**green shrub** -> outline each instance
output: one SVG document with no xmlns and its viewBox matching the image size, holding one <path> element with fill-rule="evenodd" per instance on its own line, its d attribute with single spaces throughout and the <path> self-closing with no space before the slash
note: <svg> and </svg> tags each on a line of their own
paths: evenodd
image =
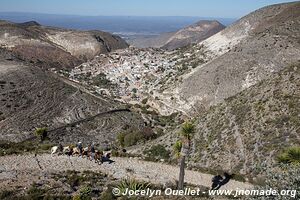
<svg viewBox="0 0 300 200">
<path fill-rule="evenodd" d="M 281 163 L 291 163 L 295 164 L 300 163 L 300 147 L 291 147 L 289 148 L 283 153 L 278 156 L 278 161 Z"/>
<path fill-rule="evenodd" d="M 120 146 L 123 147 L 125 146 L 124 142 L 126 134 L 125 132 L 122 132 L 118 134 L 117 137 L 117 141 Z"/>
<path fill-rule="evenodd" d="M 14 194 L 14 192 L 9 190 L 2 190 L 4 191 L 0 191 L 0 199 L 2 200 L 10 198 L 12 198 Z"/>
<path fill-rule="evenodd" d="M 158 159 L 169 159 L 170 157 L 170 151 L 166 150 L 166 149 L 163 145 L 159 144 L 157 145 L 152 146 L 149 150 L 144 151 L 144 155 L 145 154 L 150 158 L 147 158 L 152 160 L 155 159 L 155 160 Z"/>
<path fill-rule="evenodd" d="M 100 199 L 103 200 L 114 200 L 117 198 L 113 195 L 112 190 L 110 187 L 109 189 L 108 189 L 101 194 Z"/>
<path fill-rule="evenodd" d="M 136 144 L 143 139 L 143 135 L 139 132 L 132 132 L 128 134 L 126 134 L 126 136 L 124 138 L 124 146 L 126 147 L 131 146 Z"/>
<path fill-rule="evenodd" d="M 148 98 L 146 98 L 141 101 L 142 104 L 146 104 L 148 100 Z"/>
<path fill-rule="evenodd" d="M 155 132 L 150 128 L 148 127 L 146 127 L 141 130 L 135 129 L 129 129 L 122 132 L 118 134 L 117 139 L 117 143 L 122 147 L 128 147 L 147 140 L 154 139 L 156 136 Z"/>
<path fill-rule="evenodd" d="M 73 200 L 81 200 L 81 196 L 78 194 L 76 195 L 74 195 L 72 199 Z"/>
<path fill-rule="evenodd" d="M 191 122 L 186 122 L 182 125 L 181 130 L 181 135 L 185 138 L 189 140 L 191 140 L 191 137 L 192 139 L 194 132 L 195 134 L 195 125 Z"/>
<path fill-rule="evenodd" d="M 97 86 L 109 86 L 111 85 L 111 81 L 107 79 L 105 74 L 104 73 L 100 73 L 100 74 L 93 78 L 93 84 Z"/>
<path fill-rule="evenodd" d="M 175 152 L 176 157 L 180 157 L 180 155 L 182 147 L 182 141 L 178 140 L 173 146 L 174 154 Z"/>
<path fill-rule="evenodd" d="M 17 143 L 5 141 L 0 141 L 0 156 L 15 154 L 20 154 L 26 152 L 30 152 L 35 151 L 36 147 L 36 144 L 33 142 L 29 141 L 25 142 L 21 142 Z"/>
<path fill-rule="evenodd" d="M 38 186 L 34 183 L 29 189 L 27 192 L 27 195 L 29 199 L 35 200 L 39 199 L 43 199 L 43 195 L 44 196 L 46 191 L 37 187 Z"/>
<path fill-rule="evenodd" d="M 0 156 L 15 154 L 20 154 L 28 152 L 44 153 L 45 151 L 49 151 L 50 149 L 53 145 L 52 143 L 39 143 L 35 141 L 28 141 L 13 143 L 15 142 L 4 141 L 0 141 Z"/>
<path fill-rule="evenodd" d="M 268 190 L 271 188 L 274 190 L 279 191 L 286 190 L 290 190 L 290 194 L 289 192 L 288 195 L 279 195 L 275 197 L 273 195 L 265 196 L 255 196 L 249 199 L 273 200 L 274 199 L 278 200 L 295 199 L 300 199 L 300 170 L 299 165 L 289 164 L 280 164 L 279 167 L 274 168 L 270 170 L 266 170 L 265 174 L 266 174 L 265 180 L 263 185 L 257 186 L 256 184 L 255 189 L 262 190 Z"/>
<path fill-rule="evenodd" d="M 91 193 L 92 191 L 90 187 L 86 186 L 80 189 L 80 200 L 89 200 L 93 199 L 91 197 Z"/>
<path fill-rule="evenodd" d="M 38 128 L 36 129 L 34 134 L 38 137 L 40 137 L 40 140 L 43 141 L 46 139 L 47 135 L 47 128 L 43 127 L 45 128 Z"/>
<path fill-rule="evenodd" d="M 133 88 L 132 91 L 133 93 L 137 93 L 137 88 Z"/>
</svg>

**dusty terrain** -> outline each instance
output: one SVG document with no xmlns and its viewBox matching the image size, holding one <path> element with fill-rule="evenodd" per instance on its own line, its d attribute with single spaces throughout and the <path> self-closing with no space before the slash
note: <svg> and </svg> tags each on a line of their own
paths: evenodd
<svg viewBox="0 0 300 200">
<path fill-rule="evenodd" d="M 1 107 L 0 136 L 0 140 L 19 141 L 32 137 L 35 128 L 46 127 L 50 130 L 61 126 L 70 123 L 96 115 L 103 112 L 115 109 L 125 108 L 124 105 L 116 102 L 91 95 L 81 90 L 62 81 L 48 72 L 43 72 L 40 68 L 32 66 L 28 66 L 19 62 L 5 60 L 0 63 L 1 96 L 0 107 Z M 74 143 L 78 140 L 89 142 L 93 140 L 105 144 L 115 140 L 116 134 L 126 126 L 143 127 L 143 120 L 136 114 L 129 112 L 119 112 L 96 117 L 92 120 L 76 125 L 76 127 L 70 127 L 51 132 L 50 138 L 53 142 Z"/>
<path fill-rule="evenodd" d="M 271 74 L 279 71 L 289 64 L 296 63 L 300 56 L 300 45 L 299 41 L 300 25 L 300 2 L 276 5 L 260 9 L 244 17 L 239 21 L 210 38 L 202 43 L 206 47 L 215 53 L 219 55 L 206 64 L 196 68 L 197 69 L 185 77 L 181 85 L 180 83 L 173 94 L 186 103 L 181 105 L 183 108 L 192 110 L 197 109 L 201 110 L 221 102 L 226 98 L 232 96 L 270 76 Z M 216 41 L 227 41 L 228 46 L 223 46 Z M 246 31 L 241 34 L 240 31 Z"/>
<path fill-rule="evenodd" d="M 56 156 L 52 157 L 48 154 L 42 155 L 21 155 L 0 157 L 0 177 L 1 181 L 0 188 L 16 181 L 22 183 L 30 180 L 23 180 L 18 178 L 18 175 L 25 171 L 33 171 L 56 172 L 69 170 L 82 171 L 86 170 L 99 171 L 106 173 L 118 179 L 129 177 L 157 184 L 164 184 L 175 183 L 176 180 L 179 173 L 179 168 L 177 167 L 160 163 L 148 162 L 135 159 L 125 158 L 112 158 L 115 162 L 111 164 L 106 163 L 99 165 L 84 158 L 63 156 Z M 188 170 L 186 172 L 186 177 L 185 181 L 190 184 L 200 186 L 210 187 L 212 175 L 202 173 L 194 171 Z M 231 180 L 228 184 L 224 185 L 223 189 L 252 188 L 251 184 Z"/>
</svg>

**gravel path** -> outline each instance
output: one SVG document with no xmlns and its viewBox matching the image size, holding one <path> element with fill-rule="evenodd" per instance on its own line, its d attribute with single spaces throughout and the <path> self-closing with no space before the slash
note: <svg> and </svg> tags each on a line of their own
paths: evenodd
<svg viewBox="0 0 300 200">
<path fill-rule="evenodd" d="M 63 171 L 68 170 L 85 171 L 83 170 L 101 171 L 110 175 L 118 179 L 126 177 L 133 177 L 140 180 L 144 180 L 153 183 L 165 184 L 170 182 L 174 183 L 178 176 L 180 168 L 161 163 L 149 162 L 139 160 L 132 158 L 112 158 L 115 162 L 111 164 L 106 163 L 99 165 L 84 158 L 63 156 L 56 156 L 52 157 L 48 154 L 33 156 L 35 155 L 17 155 L 0 157 L 0 180 L 1 178 L 1 174 L 14 171 L 32 170 L 47 171 Z M 201 186 L 210 187 L 212 175 L 189 170 L 186 170 L 185 181 L 190 184 Z M 228 184 L 222 187 L 224 189 L 245 189 L 254 187 L 250 184 L 231 180 Z"/>
</svg>

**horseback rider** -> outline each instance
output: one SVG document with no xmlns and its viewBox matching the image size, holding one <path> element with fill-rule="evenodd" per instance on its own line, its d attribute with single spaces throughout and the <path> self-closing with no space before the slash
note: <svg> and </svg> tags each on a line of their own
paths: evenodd
<svg viewBox="0 0 300 200">
<path fill-rule="evenodd" d="M 90 146 L 91 157 L 93 161 L 95 156 L 95 151 L 94 142 L 92 142 L 92 143 Z"/>
<path fill-rule="evenodd" d="M 77 144 L 77 148 L 79 149 L 80 153 L 81 156 L 83 152 L 83 148 L 82 143 L 80 140 Z"/>
<path fill-rule="evenodd" d="M 58 147 L 59 152 L 63 152 L 63 148 L 62 144 L 59 144 Z"/>
</svg>

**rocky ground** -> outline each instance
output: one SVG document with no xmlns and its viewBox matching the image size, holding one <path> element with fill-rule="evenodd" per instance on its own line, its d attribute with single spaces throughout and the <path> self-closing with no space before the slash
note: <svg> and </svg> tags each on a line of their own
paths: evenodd
<svg viewBox="0 0 300 200">
<path fill-rule="evenodd" d="M 60 156 L 55 155 L 53 158 L 50 154 L 35 155 L 30 154 L 28 155 L 18 155 L 4 156 L 0 157 L 0 189 L 5 189 L 9 187 L 27 187 L 34 182 L 40 179 L 41 174 L 64 172 L 68 170 L 81 171 L 86 171 L 86 170 L 105 173 L 118 180 L 128 177 L 153 183 L 166 186 L 175 184 L 179 173 L 179 167 L 161 163 L 149 162 L 131 158 L 112 157 L 115 162 L 111 164 L 105 163 L 101 165 L 95 163 L 85 158 L 76 157 Z M 211 181 L 212 175 L 201 173 L 196 171 L 186 170 L 185 181 L 189 184 L 197 186 L 204 186 L 208 188 L 211 186 Z M 227 189 L 234 189 L 239 188 L 241 189 L 252 188 L 252 184 L 232 180 L 222 188 Z"/>
</svg>

